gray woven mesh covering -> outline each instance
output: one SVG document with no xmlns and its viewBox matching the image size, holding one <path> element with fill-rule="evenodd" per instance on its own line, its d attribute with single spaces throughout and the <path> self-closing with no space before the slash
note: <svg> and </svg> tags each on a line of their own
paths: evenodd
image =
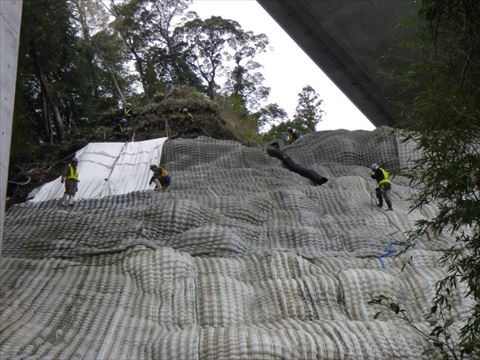
<svg viewBox="0 0 480 360">
<path fill-rule="evenodd" d="M 412 139 L 408 139 L 405 132 L 401 130 L 397 130 L 396 134 L 398 151 L 400 163 L 400 167 L 402 171 L 407 171 L 415 165 L 415 161 L 419 159 L 421 155 L 421 151 L 419 150 L 416 142 Z"/>
<path fill-rule="evenodd" d="M 380 162 L 390 169 L 400 169 L 396 135 L 383 127 L 373 132 L 321 131 L 300 139 L 285 151 L 296 160 L 330 179 L 324 186 L 313 186 L 310 181 L 283 168 L 280 162 L 260 150 L 243 146 L 235 142 L 207 138 L 171 140 L 165 144 L 162 162 L 172 174 L 172 187 L 166 192 L 139 192 L 96 200 L 79 201 L 73 208 L 60 207 L 58 201 L 17 205 L 9 210 L 6 217 L 0 281 L 0 359 L 351 359 L 434 358 L 436 354 L 422 355 L 428 344 L 408 325 L 386 311 L 374 320 L 374 316 L 381 308 L 367 303 L 381 293 L 394 299 L 407 309 L 413 322 L 425 330 L 424 316 L 429 310 L 429 301 L 434 292 L 434 281 L 445 274 L 437 262 L 441 250 L 450 246 L 448 237 L 438 236 L 427 242 L 420 242 L 412 251 L 398 257 L 378 258 L 389 242 L 406 240 L 403 232 L 410 229 L 416 220 L 432 216 L 435 207 L 428 206 L 421 211 L 408 212 L 408 182 L 399 175 L 394 178 L 392 196 L 395 212 L 384 212 L 371 205 L 374 186 L 368 166 L 372 162 Z M 465 317 L 468 304 L 459 292 L 454 299 L 453 310 L 459 323 Z M 401 271 L 410 255 L 413 261 Z"/>
</svg>

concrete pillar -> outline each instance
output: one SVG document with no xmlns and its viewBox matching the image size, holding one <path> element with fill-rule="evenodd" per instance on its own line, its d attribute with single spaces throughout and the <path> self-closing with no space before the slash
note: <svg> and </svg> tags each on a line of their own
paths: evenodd
<svg viewBox="0 0 480 360">
<path fill-rule="evenodd" d="M 0 256 L 3 236 L 3 228 L 5 212 L 6 194 L 8 173 L 13 114 L 16 78 L 19 40 L 22 6 L 22 0 L 0 0 L 0 202 Z"/>
</svg>

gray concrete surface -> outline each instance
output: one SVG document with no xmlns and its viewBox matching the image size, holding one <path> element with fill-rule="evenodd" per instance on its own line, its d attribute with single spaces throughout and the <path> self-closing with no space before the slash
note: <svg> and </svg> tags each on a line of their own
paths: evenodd
<svg viewBox="0 0 480 360">
<path fill-rule="evenodd" d="M 375 126 L 397 124 L 400 120 L 390 103 L 390 99 L 395 98 L 399 93 L 397 88 L 379 73 L 385 66 L 397 63 L 410 55 L 404 50 L 391 51 L 395 45 L 406 37 L 413 29 L 407 30 L 399 25 L 404 21 L 416 14 L 417 8 L 406 0 L 257 0 L 310 57 L 369 119 Z"/>
<path fill-rule="evenodd" d="M 14 102 L 19 40 L 22 5 L 22 0 L 1 0 L 0 3 L 0 198 L 1 202 L 0 207 L 0 255 L 2 244 L 7 182 L 9 161 Z"/>
</svg>

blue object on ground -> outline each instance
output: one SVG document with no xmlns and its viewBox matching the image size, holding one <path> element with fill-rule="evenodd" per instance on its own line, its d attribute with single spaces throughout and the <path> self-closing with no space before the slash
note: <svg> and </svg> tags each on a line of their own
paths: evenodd
<svg viewBox="0 0 480 360">
<path fill-rule="evenodd" d="M 381 265 L 383 269 L 385 268 L 383 259 L 392 255 L 395 253 L 395 250 L 392 248 L 394 244 L 395 243 L 391 242 L 383 248 L 383 253 L 379 254 L 379 258 Z"/>
</svg>

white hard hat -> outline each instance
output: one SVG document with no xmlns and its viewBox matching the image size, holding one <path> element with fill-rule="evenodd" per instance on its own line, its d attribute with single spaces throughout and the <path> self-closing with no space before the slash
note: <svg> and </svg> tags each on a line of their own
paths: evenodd
<svg viewBox="0 0 480 360">
<path fill-rule="evenodd" d="M 74 156 L 71 161 L 73 162 L 77 162 L 78 164 L 79 158 L 78 160 L 77 156 Z"/>
<path fill-rule="evenodd" d="M 377 170 L 380 166 L 379 164 L 375 163 L 374 162 L 371 166 L 372 171 L 373 170 Z"/>
</svg>

